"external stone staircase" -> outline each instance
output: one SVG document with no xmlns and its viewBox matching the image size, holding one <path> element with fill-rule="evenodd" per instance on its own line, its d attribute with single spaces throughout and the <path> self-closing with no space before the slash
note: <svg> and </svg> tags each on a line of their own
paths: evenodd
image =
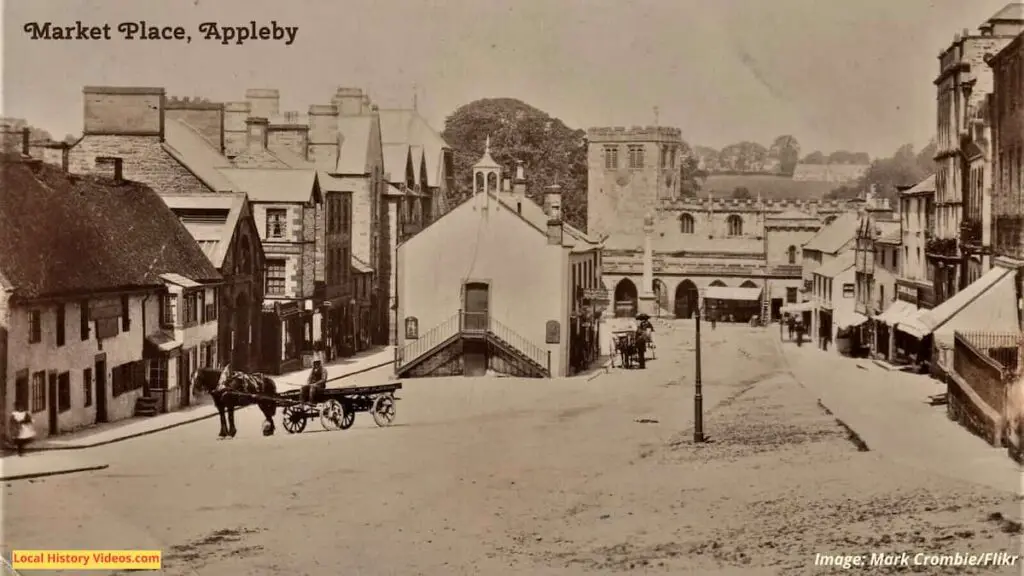
<svg viewBox="0 0 1024 576">
<path fill-rule="evenodd" d="M 407 377 L 419 366 L 428 374 L 450 361 L 450 358 L 438 358 L 438 354 L 452 347 L 458 342 L 470 339 L 484 339 L 491 348 L 505 354 L 505 361 L 524 376 L 550 377 L 550 353 L 520 335 L 496 319 L 485 313 L 468 313 L 461 310 L 443 322 L 432 328 L 415 340 L 396 350 L 396 372 L 401 377 Z"/>
</svg>

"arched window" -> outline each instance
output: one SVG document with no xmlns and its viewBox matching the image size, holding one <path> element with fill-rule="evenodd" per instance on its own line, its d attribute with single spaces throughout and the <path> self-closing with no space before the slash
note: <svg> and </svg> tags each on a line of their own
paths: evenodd
<svg viewBox="0 0 1024 576">
<path fill-rule="evenodd" d="M 797 256 L 797 248 L 791 244 L 788 249 L 788 264 L 796 264 Z"/>
<path fill-rule="evenodd" d="M 477 171 L 475 178 L 475 184 L 474 193 L 482 193 L 485 189 L 485 177 L 483 173 Z"/>
<path fill-rule="evenodd" d="M 734 214 L 727 217 L 728 233 L 729 236 L 739 236 L 743 235 L 743 219 L 738 215 Z"/>
<path fill-rule="evenodd" d="M 683 214 L 680 218 L 680 232 L 684 234 L 694 234 L 694 219 L 692 215 L 688 214 Z"/>
</svg>

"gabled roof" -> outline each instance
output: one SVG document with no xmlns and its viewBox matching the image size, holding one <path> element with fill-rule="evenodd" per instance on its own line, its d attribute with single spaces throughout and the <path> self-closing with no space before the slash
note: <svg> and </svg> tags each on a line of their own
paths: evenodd
<svg viewBox="0 0 1024 576">
<path fill-rule="evenodd" d="M 414 184 L 418 186 L 426 186 L 426 183 L 422 182 L 421 171 L 424 161 L 423 146 L 415 145 L 410 145 L 409 148 L 413 171 L 414 177 Z"/>
<path fill-rule="evenodd" d="M 402 143 L 391 143 L 382 145 L 384 168 L 385 173 L 390 175 L 390 182 L 396 182 L 405 183 L 406 169 L 410 154 L 410 145 Z"/>
<path fill-rule="evenodd" d="M 316 171 L 284 168 L 280 169 L 256 168 L 219 169 L 228 179 L 236 184 L 242 192 L 246 193 L 252 202 L 305 203 L 311 201 L 320 201 L 320 189 Z"/>
<path fill-rule="evenodd" d="M 833 278 L 839 275 L 854 266 L 855 262 L 855 255 L 854 251 L 849 250 L 840 254 L 832 260 L 824 264 L 813 271 L 814 275 L 820 275 L 829 278 Z"/>
<path fill-rule="evenodd" d="M 160 196 L 168 206 L 179 218 L 214 266 L 219 269 L 223 266 L 234 232 L 245 206 L 246 196 L 241 193 L 225 193 L 221 194 L 165 194 Z M 223 213 L 223 219 L 204 215 L 203 220 L 188 217 L 192 211 L 202 211 L 208 214 L 212 211 Z"/>
<path fill-rule="evenodd" d="M 366 174 L 369 170 L 368 166 L 369 150 L 373 124 L 376 120 L 374 116 L 338 116 L 339 144 L 338 162 L 334 173 L 343 174 Z"/>
<path fill-rule="evenodd" d="M 419 145 L 423 147 L 428 179 L 427 187 L 436 187 L 440 185 L 443 169 L 443 150 L 451 148 L 440 135 L 416 110 L 401 109 L 379 110 L 382 139 L 383 144 L 393 144 L 398 143 Z"/>
<path fill-rule="evenodd" d="M 857 214 L 852 212 L 846 212 L 841 214 L 832 222 L 824 227 L 814 236 L 804 244 L 803 249 L 818 251 L 829 254 L 834 254 L 840 251 L 845 245 L 856 237 L 859 221 Z"/>
<path fill-rule="evenodd" d="M 229 167 L 231 163 L 194 128 L 180 119 L 166 119 L 164 129 L 165 140 L 162 146 L 170 155 L 198 178 L 209 188 L 215 192 L 224 192 L 237 190 L 234 184 L 221 173 L 218 168 Z"/>
<path fill-rule="evenodd" d="M 109 180 L 81 176 L 69 177 L 58 168 L 42 164 L 31 166 L 16 159 L 4 158 L 0 164 L 0 270 L 19 298 L 69 296 L 97 291 L 163 286 L 162 274 L 174 273 L 198 282 L 214 282 L 223 279 L 183 225 L 152 189 L 135 181 L 118 185 Z"/>
<path fill-rule="evenodd" d="M 923 194 L 934 194 L 936 190 L 936 178 L 934 174 L 906 190 L 900 192 L 900 195 L 907 196 Z"/>
<path fill-rule="evenodd" d="M 1024 19 L 1024 5 L 1018 0 L 1009 3 L 988 19 L 988 22 L 997 21 L 1014 21 Z"/>
</svg>

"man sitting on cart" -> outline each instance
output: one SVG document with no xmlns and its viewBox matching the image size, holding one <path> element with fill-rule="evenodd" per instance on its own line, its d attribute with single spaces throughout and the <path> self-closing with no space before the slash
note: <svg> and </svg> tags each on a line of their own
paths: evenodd
<svg viewBox="0 0 1024 576">
<path fill-rule="evenodd" d="M 307 384 L 301 387 L 301 398 L 304 403 L 315 403 L 319 401 L 322 396 L 322 392 L 326 387 L 326 381 L 328 377 L 326 369 L 322 365 L 322 359 L 318 356 L 314 359 L 312 369 L 307 379 Z"/>
</svg>

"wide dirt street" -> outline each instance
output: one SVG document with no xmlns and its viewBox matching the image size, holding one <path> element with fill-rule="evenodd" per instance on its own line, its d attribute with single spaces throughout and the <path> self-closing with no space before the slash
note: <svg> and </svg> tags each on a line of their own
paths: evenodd
<svg viewBox="0 0 1024 576">
<path fill-rule="evenodd" d="M 824 574 L 850 571 L 813 565 L 815 554 L 1020 551 L 1020 506 L 1016 496 L 930 475 L 858 449 L 842 428 L 790 374 L 776 344 L 777 331 L 723 325 L 704 333 L 706 431 L 714 443 L 692 445 L 692 323 L 658 324 L 658 356 L 645 371 L 615 369 L 592 380 L 437 379 L 406 382 L 395 427 L 380 429 L 363 413 L 350 431 L 322 432 L 316 421 L 301 435 L 260 436 L 258 412 L 250 408 L 239 415 L 239 438 L 216 441 L 217 424 L 210 420 L 127 442 L 86 450 L 74 457 L 110 463 L 102 472 L 10 483 L 4 489 L 5 548 L 162 549 L 166 574 L 235 575 L 593 574 L 629 571 L 658 574 Z M 926 574 L 1021 573 L 1019 564 L 998 569 L 918 568 Z M 386 377 L 380 373 L 358 377 L 368 382 Z M 896 569 L 873 568 L 861 573 L 883 574 Z"/>
</svg>

